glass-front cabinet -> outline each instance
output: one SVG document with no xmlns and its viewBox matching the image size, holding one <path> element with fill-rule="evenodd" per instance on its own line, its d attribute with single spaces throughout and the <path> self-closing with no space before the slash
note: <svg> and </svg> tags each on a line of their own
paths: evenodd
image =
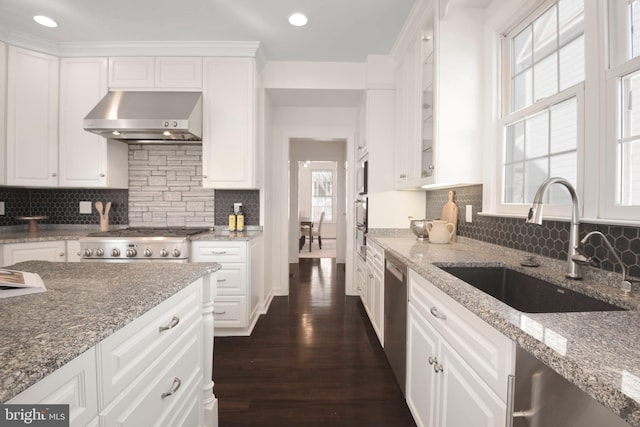
<svg viewBox="0 0 640 427">
<path fill-rule="evenodd" d="M 470 7 L 468 2 L 460 0 L 425 2 L 413 29 L 404 33 L 406 37 L 396 53 L 396 140 L 395 189 L 430 188 L 480 183 L 482 179 L 482 157 L 483 119 L 485 115 L 482 105 L 484 81 L 484 8 Z"/>
<path fill-rule="evenodd" d="M 422 90 L 421 94 L 422 98 L 421 121 L 421 179 L 427 178 L 433 176 L 434 164 L 433 150 L 434 130 L 434 60 L 433 37 L 433 27 L 432 25 L 425 29 L 422 35 Z"/>
</svg>

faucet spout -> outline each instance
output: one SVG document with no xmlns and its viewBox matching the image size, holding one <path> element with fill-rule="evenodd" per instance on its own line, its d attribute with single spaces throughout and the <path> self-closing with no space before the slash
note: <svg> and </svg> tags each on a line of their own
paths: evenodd
<svg viewBox="0 0 640 427">
<path fill-rule="evenodd" d="M 584 245 L 588 241 L 591 236 L 595 235 L 599 235 L 620 266 L 622 275 L 622 281 L 620 287 L 624 294 L 626 295 L 630 292 L 631 288 L 631 282 L 627 276 L 627 269 L 625 265 L 618 254 L 609 241 L 603 233 L 599 231 L 591 231 L 582 239 L 580 243 Z M 581 257 L 578 255 L 573 256 L 577 262 L 581 262 L 577 259 Z M 579 248 L 576 248 L 577 252 L 581 252 Z"/>
<path fill-rule="evenodd" d="M 544 181 L 539 187 L 536 193 L 527 218 L 525 222 L 542 225 L 543 199 L 549 187 L 554 184 L 559 184 L 565 187 L 570 194 L 572 202 L 572 208 L 567 262 L 567 271 L 565 275 L 568 278 L 578 280 L 582 278 L 581 266 L 572 259 L 577 254 L 576 249 L 578 245 L 579 224 L 580 222 L 579 215 L 580 207 L 578 195 L 570 182 L 563 178 L 559 177 L 551 177 Z"/>
</svg>

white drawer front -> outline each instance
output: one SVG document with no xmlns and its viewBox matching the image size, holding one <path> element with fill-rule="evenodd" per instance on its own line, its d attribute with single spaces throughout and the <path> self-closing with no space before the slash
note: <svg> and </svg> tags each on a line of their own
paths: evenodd
<svg viewBox="0 0 640 427">
<path fill-rule="evenodd" d="M 416 273 L 410 269 L 409 276 L 409 290 L 410 300 L 421 313 L 446 340 L 464 359 L 469 365 L 496 393 L 500 398 L 506 401 L 507 397 L 507 383 L 508 375 L 514 373 L 515 353 L 515 345 L 510 339 L 503 335 L 474 314 Z"/>
<path fill-rule="evenodd" d="M 97 378 L 95 360 L 95 349 L 91 348 L 70 362 L 8 401 L 9 404 L 69 404 L 70 426 L 84 426 L 89 424 L 98 414 Z"/>
<path fill-rule="evenodd" d="M 143 315 L 133 325 L 129 325 L 118 331 L 103 341 L 98 345 L 101 370 L 101 379 L 103 387 L 103 407 L 109 404 L 112 399 L 131 383 L 134 378 L 149 366 L 179 337 L 194 324 L 201 322 L 202 316 L 202 306 L 201 287 L 197 285 L 191 285 Z M 169 328 L 161 331 L 160 328 Z"/>
<path fill-rule="evenodd" d="M 246 262 L 246 242 L 208 241 L 198 241 L 196 242 L 192 242 L 191 247 L 192 254 L 191 259 L 192 262 Z"/>
<path fill-rule="evenodd" d="M 100 415 L 102 425 L 109 426 L 136 427 L 146 425 L 167 425 L 163 421 L 175 417 L 180 408 L 189 402 L 193 401 L 194 391 L 200 391 L 202 385 L 201 358 L 201 328 L 196 324 L 189 330 L 185 332 L 185 336 L 177 341 L 161 358 L 155 361 L 148 371 L 144 373 L 141 379 L 136 381 L 112 402 Z M 201 399 L 202 393 L 196 393 L 197 404 L 201 407 Z M 167 393 L 173 390 L 171 395 L 162 397 L 163 393 Z"/>
<path fill-rule="evenodd" d="M 246 264 L 240 263 L 223 263 L 221 268 L 217 273 L 217 289 L 218 295 L 234 295 L 239 296 L 246 295 L 246 286 L 247 282 L 246 277 Z"/>
<path fill-rule="evenodd" d="M 214 323 L 215 321 L 214 331 L 219 328 L 232 327 L 247 327 L 247 308 L 246 297 L 232 296 L 221 296 L 216 299 L 214 305 Z"/>
</svg>

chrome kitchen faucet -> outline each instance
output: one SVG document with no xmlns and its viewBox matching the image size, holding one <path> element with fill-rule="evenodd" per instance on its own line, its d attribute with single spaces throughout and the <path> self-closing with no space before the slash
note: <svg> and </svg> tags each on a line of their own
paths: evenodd
<svg viewBox="0 0 640 427">
<path fill-rule="evenodd" d="M 535 194 L 532 206 L 529 211 L 526 223 L 533 223 L 542 226 L 543 198 L 548 188 L 555 183 L 560 184 L 567 188 L 571 196 L 572 202 L 572 211 L 570 227 L 569 242 L 567 262 L 567 271 L 565 275 L 568 278 L 578 280 L 582 278 L 582 272 L 581 265 L 575 262 L 573 258 L 577 253 L 576 249 L 578 245 L 579 227 L 579 199 L 577 194 L 570 182 L 563 178 L 557 177 L 551 177 L 544 181 L 540 186 Z"/>
</svg>

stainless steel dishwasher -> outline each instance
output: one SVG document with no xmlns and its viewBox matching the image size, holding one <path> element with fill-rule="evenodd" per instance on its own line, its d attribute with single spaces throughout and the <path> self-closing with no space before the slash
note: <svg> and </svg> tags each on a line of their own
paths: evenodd
<svg viewBox="0 0 640 427">
<path fill-rule="evenodd" d="M 406 371 L 406 332 L 407 310 L 407 268 L 400 260 L 386 252 L 385 257 L 384 298 L 384 349 L 386 356 L 401 390 L 405 395 Z"/>
<path fill-rule="evenodd" d="M 511 383 L 510 388 L 514 387 L 514 397 L 512 405 L 508 403 L 508 407 L 512 412 L 509 427 L 628 427 L 629 425 L 611 411 L 528 353 L 517 345 L 516 356 L 515 384 Z"/>
</svg>

